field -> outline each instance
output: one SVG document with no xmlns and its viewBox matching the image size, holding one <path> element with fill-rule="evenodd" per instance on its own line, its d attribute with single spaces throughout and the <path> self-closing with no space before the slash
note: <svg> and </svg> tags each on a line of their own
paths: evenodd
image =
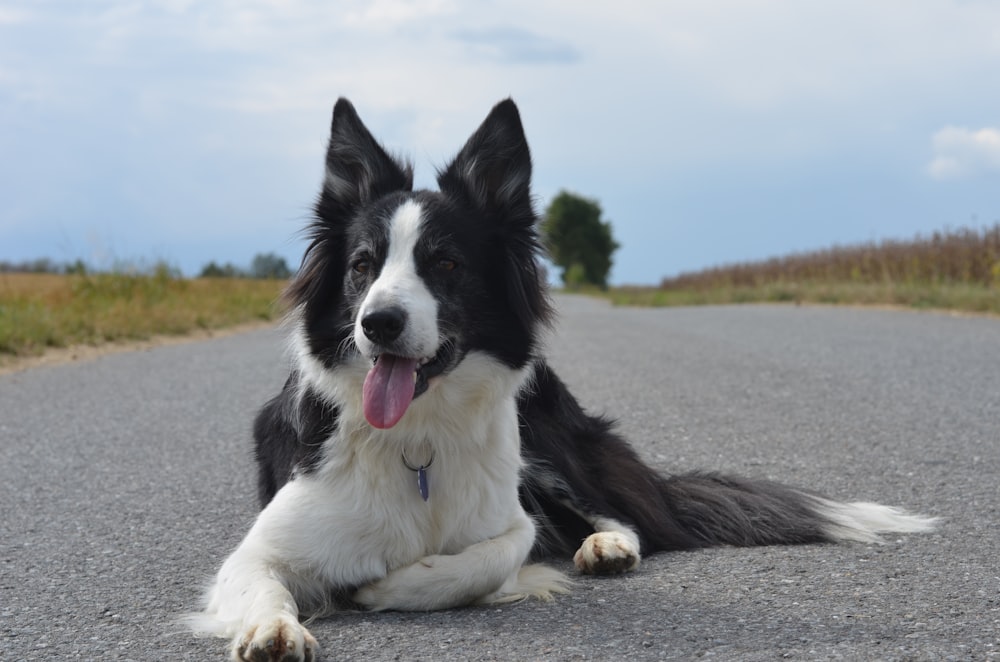
<svg viewBox="0 0 1000 662">
<path fill-rule="evenodd" d="M 767 302 L 891 305 L 1000 314 L 1000 224 L 983 230 L 961 230 L 936 233 L 930 237 L 835 248 L 757 262 L 726 266 L 664 279 L 659 286 L 613 288 L 588 292 L 608 298 L 616 304 L 656 306 Z M 0 272 L 0 366 L 56 348 L 140 340 L 163 335 L 179 335 L 277 319 L 282 312 L 278 302 L 285 280 L 242 278 L 180 278 L 164 267 L 147 274 L 111 273 L 65 275 Z"/>
<path fill-rule="evenodd" d="M 218 329 L 251 322 L 275 319 L 281 312 L 277 302 L 286 281 L 227 278 L 183 279 L 161 270 L 151 274 L 106 274 L 72 275 L 0 273 L 0 364 L 22 357 L 39 355 L 48 349 L 82 345 L 100 345 L 110 342 L 147 339 L 159 335 L 179 335 L 198 330 Z"/>
<path fill-rule="evenodd" d="M 1000 314 L 1000 229 L 999 225 L 979 231 L 966 229 L 936 233 L 930 237 L 841 247 L 750 263 L 730 265 L 664 279 L 658 287 L 614 287 L 600 294 L 617 304 L 657 306 L 763 302 L 782 302 L 879 305 L 892 305 Z"/>
</svg>

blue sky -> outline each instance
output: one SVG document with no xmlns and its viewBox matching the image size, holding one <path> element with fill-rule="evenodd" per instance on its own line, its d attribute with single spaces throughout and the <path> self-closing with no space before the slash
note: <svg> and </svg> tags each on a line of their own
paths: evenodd
<svg viewBox="0 0 1000 662">
<path fill-rule="evenodd" d="M 600 201 L 622 247 L 615 257 L 612 283 L 654 283 L 677 272 L 848 243 L 927 234 L 937 229 L 991 225 L 1000 218 L 1000 4 L 989 0 L 838 0 L 702 0 L 593 3 L 559 0 L 461 2 L 457 0 L 319 0 L 0 1 L 0 260 L 82 259 L 98 267 L 166 260 L 192 275 L 210 260 L 247 265 L 256 253 L 276 251 L 295 266 L 304 244 L 298 234 L 318 190 L 332 104 L 339 95 L 352 99 L 369 128 L 391 149 L 415 161 L 418 186 L 433 186 L 433 170 L 451 158 L 497 100 L 511 95 L 518 103 L 532 149 L 539 211 L 563 187 Z"/>
</svg>

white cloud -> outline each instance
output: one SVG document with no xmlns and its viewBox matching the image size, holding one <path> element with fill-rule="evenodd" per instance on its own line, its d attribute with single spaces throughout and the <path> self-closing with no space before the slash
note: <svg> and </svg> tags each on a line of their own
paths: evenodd
<svg viewBox="0 0 1000 662">
<path fill-rule="evenodd" d="M 948 126 L 935 133 L 932 139 L 932 145 L 935 155 L 927 167 L 927 172 L 932 178 L 940 180 L 956 179 L 975 176 L 988 173 L 1000 173 L 1000 129 L 989 127 L 975 130 L 959 127 Z"/>
<path fill-rule="evenodd" d="M 551 63 L 568 64 L 579 62 L 581 53 L 570 43 L 547 37 L 526 29 L 504 26 L 493 26 L 485 29 L 456 31 L 452 36 L 465 43 L 469 50 L 486 59 L 502 63 L 541 64 Z"/>
<path fill-rule="evenodd" d="M 417 2 L 397 0 L 374 0 L 362 9 L 347 13 L 347 24 L 352 25 L 371 27 L 378 26 L 394 26 L 405 22 L 431 19 L 441 15 L 453 13 L 455 9 L 448 0 L 421 0 Z"/>
<path fill-rule="evenodd" d="M 28 22 L 32 17 L 29 13 L 23 10 L 4 7 L 0 7 L 0 26 L 20 24 Z"/>
</svg>

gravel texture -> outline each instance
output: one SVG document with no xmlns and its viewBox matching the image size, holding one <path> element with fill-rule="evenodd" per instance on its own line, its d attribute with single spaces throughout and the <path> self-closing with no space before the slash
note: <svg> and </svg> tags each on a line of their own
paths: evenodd
<svg viewBox="0 0 1000 662">
<path fill-rule="evenodd" d="M 588 408 L 613 415 L 648 460 L 665 471 L 704 468 L 782 480 L 847 500 L 874 500 L 945 518 L 935 533 L 889 538 L 886 543 L 715 550 L 652 556 L 632 575 L 616 578 L 579 578 L 572 593 L 547 604 L 535 602 L 425 614 L 344 614 L 312 625 L 327 660 L 499 660 L 818 659 L 955 660 L 1000 658 L 1000 319 L 846 308 L 767 306 L 619 310 L 589 298 L 559 297 L 560 323 L 549 341 L 551 361 Z M 255 480 L 248 433 L 255 409 L 282 386 L 287 367 L 279 331 L 268 329 L 219 339 L 163 347 L 0 376 L 0 658 L 8 660 L 223 660 L 225 642 L 193 638 L 174 624 L 178 615 L 196 607 L 203 586 L 255 516 Z"/>
</svg>

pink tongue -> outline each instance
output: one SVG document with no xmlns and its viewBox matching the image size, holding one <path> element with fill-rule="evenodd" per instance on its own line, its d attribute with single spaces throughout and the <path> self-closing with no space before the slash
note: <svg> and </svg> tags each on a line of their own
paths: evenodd
<svg viewBox="0 0 1000 662">
<path fill-rule="evenodd" d="M 382 354 L 367 375 L 363 387 L 363 407 L 365 416 L 369 423 L 376 428 L 383 429 L 391 428 L 402 418 L 414 396 L 414 374 L 417 369 L 417 360 L 386 354 Z"/>
</svg>

